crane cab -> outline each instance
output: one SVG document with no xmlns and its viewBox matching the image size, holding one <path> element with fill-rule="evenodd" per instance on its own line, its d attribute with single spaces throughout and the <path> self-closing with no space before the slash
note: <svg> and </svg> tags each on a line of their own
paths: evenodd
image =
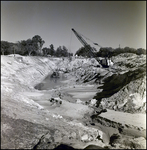
<svg viewBox="0 0 147 150">
<path fill-rule="evenodd" d="M 103 58 L 99 59 L 99 63 L 103 66 L 101 67 L 107 68 L 113 65 L 113 63 L 110 58 L 104 57 L 106 58 Z"/>
</svg>

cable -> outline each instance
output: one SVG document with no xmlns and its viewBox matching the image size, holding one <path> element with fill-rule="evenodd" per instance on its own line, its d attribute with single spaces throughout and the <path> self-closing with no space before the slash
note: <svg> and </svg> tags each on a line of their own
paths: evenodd
<svg viewBox="0 0 147 150">
<path fill-rule="evenodd" d="M 103 47 L 97 43 L 94 42 L 82 34 L 78 32 L 78 34 L 79 34 L 85 38 L 86 39 L 90 41 L 95 45 L 100 46 L 98 47 Z"/>
<path fill-rule="evenodd" d="M 71 30 L 70 42 L 69 53 L 71 49 L 71 45 L 72 37 L 72 32 Z"/>
</svg>

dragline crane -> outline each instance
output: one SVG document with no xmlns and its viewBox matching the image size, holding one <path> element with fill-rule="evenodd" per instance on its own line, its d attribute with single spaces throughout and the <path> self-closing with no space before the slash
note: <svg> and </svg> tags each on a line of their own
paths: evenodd
<svg viewBox="0 0 147 150">
<path fill-rule="evenodd" d="M 72 28 L 72 30 L 78 39 L 89 53 L 90 53 L 90 56 L 96 57 L 96 54 L 94 49 L 86 42 L 82 36 L 83 35 L 81 35 L 76 31 Z M 109 65 L 111 62 L 112 61 L 107 59 L 107 58 L 99 60 L 101 59 L 97 58 L 97 61 L 104 67 L 109 67 Z M 93 43 L 93 44 L 98 46 L 102 48 L 99 44 L 95 43 Z"/>
<path fill-rule="evenodd" d="M 81 35 L 78 33 L 72 28 L 72 30 L 78 39 L 89 53 L 90 53 L 90 56 L 94 56 L 95 55 L 94 51 L 96 51 L 83 39 L 82 35 Z"/>
</svg>

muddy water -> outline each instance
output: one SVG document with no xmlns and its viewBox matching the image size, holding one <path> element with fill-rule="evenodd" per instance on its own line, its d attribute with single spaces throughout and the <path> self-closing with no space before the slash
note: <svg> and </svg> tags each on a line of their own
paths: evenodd
<svg viewBox="0 0 147 150">
<path fill-rule="evenodd" d="M 69 87 L 68 81 L 69 81 L 66 76 L 62 73 L 59 78 L 51 78 L 51 75 L 50 74 L 40 83 L 35 86 L 35 89 L 42 90 L 47 90 L 58 89 L 64 87 L 63 92 L 71 96 L 72 98 L 72 100 L 76 100 L 79 99 L 83 101 L 85 101 L 91 99 L 95 96 L 97 92 L 97 88 L 93 85 L 76 85 L 72 87 Z"/>
<path fill-rule="evenodd" d="M 57 88 L 61 86 L 64 86 L 64 83 L 60 81 L 63 81 L 67 79 L 64 75 L 65 74 L 60 74 L 60 77 L 58 78 L 51 78 L 51 74 L 49 74 L 43 81 L 35 86 L 35 89 L 42 90 L 49 90 Z"/>
</svg>

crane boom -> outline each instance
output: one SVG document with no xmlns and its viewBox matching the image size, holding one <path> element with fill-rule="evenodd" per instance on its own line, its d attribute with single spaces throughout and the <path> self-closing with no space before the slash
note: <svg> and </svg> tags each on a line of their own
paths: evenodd
<svg viewBox="0 0 147 150">
<path fill-rule="evenodd" d="M 76 36 L 83 45 L 83 46 L 87 46 L 88 45 L 87 42 L 75 31 L 72 27 L 72 30 Z"/>
<path fill-rule="evenodd" d="M 76 36 L 82 44 L 88 51 L 88 53 L 92 56 L 94 56 L 95 55 L 93 51 L 94 51 L 92 47 L 85 41 L 79 33 L 77 33 L 72 27 L 72 30 Z"/>
</svg>

